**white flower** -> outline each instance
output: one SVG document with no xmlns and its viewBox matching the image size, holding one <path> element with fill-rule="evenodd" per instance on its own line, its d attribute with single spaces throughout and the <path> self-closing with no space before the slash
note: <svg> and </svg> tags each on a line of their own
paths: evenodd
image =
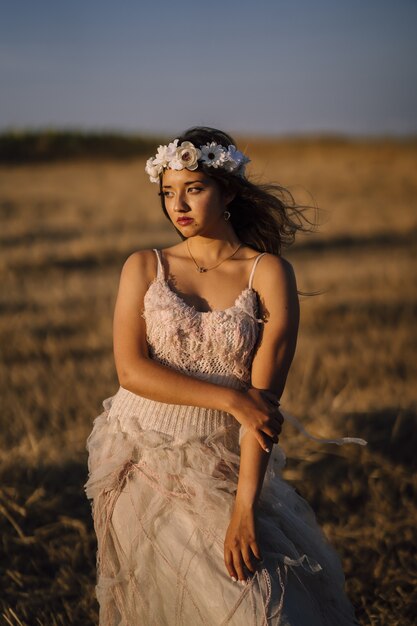
<svg viewBox="0 0 417 626">
<path fill-rule="evenodd" d="M 159 180 L 159 176 L 162 171 L 162 165 L 158 164 L 155 164 L 155 158 L 149 158 L 146 163 L 145 170 L 146 172 L 150 177 L 151 182 L 158 182 Z"/>
<path fill-rule="evenodd" d="M 182 163 L 175 157 L 176 158 L 172 158 L 169 163 L 169 168 L 175 170 L 180 170 L 184 169 L 184 167 Z"/>
<path fill-rule="evenodd" d="M 205 165 L 217 168 L 222 167 L 225 162 L 227 152 L 223 146 L 213 142 L 201 147 L 201 159 Z"/>
<path fill-rule="evenodd" d="M 251 160 L 238 150 L 237 150 L 235 146 L 231 144 L 228 148 L 226 156 L 226 160 L 224 164 L 225 169 L 230 172 L 237 172 L 243 175 L 245 166 Z"/>
<path fill-rule="evenodd" d="M 198 168 L 198 160 L 201 156 L 201 151 L 197 148 L 190 142 L 186 141 L 187 142 L 182 142 L 181 146 L 177 148 L 175 164 L 181 164 L 182 168 L 186 168 L 192 171 Z M 175 169 L 181 169 L 176 167 L 175 167 Z"/>
<path fill-rule="evenodd" d="M 178 139 L 165 146 L 159 145 L 156 156 L 154 158 L 154 164 L 159 164 L 164 168 L 168 167 L 171 160 L 175 157 L 177 149 Z"/>
</svg>

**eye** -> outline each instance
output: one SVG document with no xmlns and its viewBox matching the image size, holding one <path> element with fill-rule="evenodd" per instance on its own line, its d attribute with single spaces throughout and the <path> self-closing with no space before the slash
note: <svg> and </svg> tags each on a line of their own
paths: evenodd
<svg viewBox="0 0 417 626">
<path fill-rule="evenodd" d="M 173 193 L 174 192 L 168 191 L 163 191 L 158 193 L 159 196 L 162 196 L 166 198 L 172 197 Z"/>
<path fill-rule="evenodd" d="M 198 192 L 197 193 L 204 190 L 204 188 L 202 187 L 190 187 L 189 186 L 188 191 Z"/>
</svg>

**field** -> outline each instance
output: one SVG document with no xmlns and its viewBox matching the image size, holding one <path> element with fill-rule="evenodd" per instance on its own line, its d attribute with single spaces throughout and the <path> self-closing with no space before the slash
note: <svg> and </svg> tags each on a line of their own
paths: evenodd
<svg viewBox="0 0 417 626">
<path fill-rule="evenodd" d="M 412 626 L 417 614 L 416 446 L 417 442 L 416 347 L 417 282 L 415 268 L 417 252 L 417 141 L 320 139 L 242 140 L 239 145 L 252 156 L 251 172 L 260 180 L 274 180 L 289 188 L 300 202 L 315 202 L 323 209 L 320 233 L 305 235 L 283 254 L 294 264 L 300 291 L 321 291 L 320 295 L 301 297 L 301 327 L 297 351 L 281 406 L 301 419 L 314 434 L 361 436 L 369 441 L 367 448 L 326 446 L 307 441 L 287 424 L 280 441 L 288 457 L 286 476 L 314 507 L 321 525 L 342 556 L 349 593 L 362 626 Z M 82 489 L 87 474 L 85 442 L 103 400 L 119 388 L 112 357 L 112 314 L 120 270 L 125 258 L 136 249 L 172 244 L 176 237 L 159 209 L 155 188 L 143 173 L 144 157 L 119 160 L 103 159 L 0 166 L 0 273 L 2 286 L 0 304 L 1 365 L 0 470 L 1 578 L 0 623 L 16 626 L 94 625 L 97 621 L 97 606 L 94 598 L 95 544 L 90 508 Z"/>
</svg>

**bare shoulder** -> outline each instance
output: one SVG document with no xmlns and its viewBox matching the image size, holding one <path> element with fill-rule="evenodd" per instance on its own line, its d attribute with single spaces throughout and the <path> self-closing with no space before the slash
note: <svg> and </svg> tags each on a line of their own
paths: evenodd
<svg viewBox="0 0 417 626">
<path fill-rule="evenodd" d="M 260 260 L 254 276 L 254 288 L 262 292 L 268 292 L 272 288 L 275 290 L 296 290 L 296 282 L 294 269 L 291 263 L 282 257 L 267 252 Z"/>
<path fill-rule="evenodd" d="M 155 253 L 153 250 L 147 249 L 149 250 L 139 250 L 132 253 L 128 256 L 123 265 L 121 272 L 121 282 L 127 283 L 131 283 L 147 285 L 155 278 L 157 271 L 157 261 Z"/>
</svg>

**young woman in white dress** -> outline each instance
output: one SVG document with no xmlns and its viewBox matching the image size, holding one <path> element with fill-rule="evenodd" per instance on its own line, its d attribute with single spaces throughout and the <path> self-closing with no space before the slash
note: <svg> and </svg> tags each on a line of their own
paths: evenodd
<svg viewBox="0 0 417 626">
<path fill-rule="evenodd" d="M 85 492 L 92 501 L 98 544 L 97 592 L 101 625 L 185 626 L 230 624 L 237 626 L 279 625 L 297 626 L 351 626 L 356 623 L 353 609 L 343 590 L 344 579 L 339 558 L 324 537 L 308 504 L 279 475 L 286 459 L 277 443 L 284 417 L 278 406 L 296 347 L 300 312 L 293 266 L 281 256 L 281 246 L 291 243 L 297 230 L 303 228 L 301 215 L 280 186 L 256 186 L 245 177 L 246 156 L 237 150 L 230 136 L 212 128 L 192 128 L 167 146 L 161 146 L 145 167 L 152 181 L 158 184 L 163 210 L 180 235 L 181 242 L 163 250 L 141 250 L 130 255 L 122 269 L 114 317 L 114 355 L 120 386 L 117 393 L 103 402 L 104 412 L 96 418 L 88 443 L 90 472 Z M 341 439 L 339 443 L 363 440 Z"/>
</svg>

